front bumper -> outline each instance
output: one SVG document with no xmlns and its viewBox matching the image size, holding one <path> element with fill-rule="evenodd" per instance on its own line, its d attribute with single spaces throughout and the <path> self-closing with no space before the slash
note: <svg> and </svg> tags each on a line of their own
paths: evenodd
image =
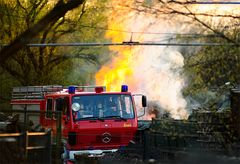
<svg viewBox="0 0 240 164">
<path fill-rule="evenodd" d="M 83 150 L 75 151 L 67 150 L 67 151 L 65 150 L 63 155 L 62 156 L 63 159 L 74 160 L 78 158 L 78 156 L 87 155 L 85 156 L 92 157 L 101 157 L 105 155 L 107 153 L 113 153 L 117 151 L 118 149 L 101 150 L 100 150 L 101 149 L 97 150 Z"/>
</svg>

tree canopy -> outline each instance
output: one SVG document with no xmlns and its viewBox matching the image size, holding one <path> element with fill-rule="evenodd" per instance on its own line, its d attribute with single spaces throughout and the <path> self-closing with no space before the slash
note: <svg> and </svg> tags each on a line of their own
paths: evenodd
<svg viewBox="0 0 240 164">
<path fill-rule="evenodd" d="M 104 26 L 106 17 L 103 6 L 105 0 L 102 0 L 102 3 L 96 3 L 100 1 L 86 1 L 82 0 L 76 1 L 68 1 L 58 0 L 54 1 L 44 0 L 32 0 L 28 1 L 20 0 L 14 1 L 1 1 L 0 5 L 1 13 L 0 24 L 2 28 L 0 30 L 1 34 L 0 65 L 1 89 L 1 100 L 8 99 L 10 88 L 15 85 L 33 85 L 68 84 L 72 83 L 79 84 L 84 84 L 94 79 L 87 75 L 88 73 L 92 74 L 101 62 L 101 56 L 106 50 L 106 48 L 100 48 L 95 50 L 84 47 L 70 48 L 72 47 L 31 47 L 26 45 L 30 43 L 44 43 L 67 42 L 87 42 L 98 41 L 104 38 L 104 31 L 91 28 L 89 27 L 97 25 Z M 91 64 L 92 68 L 86 70 L 82 67 L 89 67 Z"/>
</svg>

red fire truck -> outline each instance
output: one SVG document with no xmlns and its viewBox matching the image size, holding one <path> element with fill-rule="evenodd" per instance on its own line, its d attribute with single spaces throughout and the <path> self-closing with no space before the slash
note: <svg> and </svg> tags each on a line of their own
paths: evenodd
<svg viewBox="0 0 240 164">
<path fill-rule="evenodd" d="M 134 99 L 135 96 L 141 96 L 142 103 L 142 107 L 146 107 L 147 103 L 146 100 L 146 96 L 139 94 L 133 95 L 128 90 L 128 86 L 122 84 L 121 88 L 121 92 L 106 92 L 106 88 L 102 86 L 71 86 L 66 89 L 61 86 L 39 86 L 17 87 L 13 88 L 13 97 L 12 102 L 13 109 L 33 109 L 46 111 L 45 117 L 36 118 L 39 123 L 44 127 L 48 127 L 50 123 L 50 117 L 47 112 L 48 111 L 62 111 L 62 138 L 65 139 L 63 157 L 65 161 L 69 161 L 74 160 L 76 156 L 84 154 L 91 156 L 101 156 L 108 152 L 116 152 L 121 147 L 127 146 L 134 138 L 137 130 L 138 122 L 137 110 Z M 53 129 L 53 134 L 54 132 L 56 129 Z"/>
</svg>

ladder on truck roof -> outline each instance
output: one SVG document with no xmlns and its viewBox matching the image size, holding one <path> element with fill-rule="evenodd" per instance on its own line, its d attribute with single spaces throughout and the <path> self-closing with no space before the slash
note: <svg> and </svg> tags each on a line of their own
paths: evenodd
<svg viewBox="0 0 240 164">
<path fill-rule="evenodd" d="M 63 86 L 57 85 L 50 85 L 46 86 L 27 86 L 17 87 L 13 87 L 12 94 L 12 99 L 43 99 L 45 94 L 49 93 L 53 93 L 64 90 L 63 89 Z"/>
</svg>

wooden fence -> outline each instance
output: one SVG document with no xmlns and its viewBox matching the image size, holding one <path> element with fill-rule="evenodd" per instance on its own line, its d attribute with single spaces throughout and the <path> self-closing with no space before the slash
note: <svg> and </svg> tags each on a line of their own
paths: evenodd
<svg viewBox="0 0 240 164">
<path fill-rule="evenodd" d="M 49 163 L 50 164 L 52 160 L 51 149 L 51 129 L 46 130 L 48 131 L 42 132 L 28 132 L 28 131 L 21 133 L 1 133 L 0 136 L 0 155 L 1 153 L 0 163 L 45 163 Z"/>
</svg>

